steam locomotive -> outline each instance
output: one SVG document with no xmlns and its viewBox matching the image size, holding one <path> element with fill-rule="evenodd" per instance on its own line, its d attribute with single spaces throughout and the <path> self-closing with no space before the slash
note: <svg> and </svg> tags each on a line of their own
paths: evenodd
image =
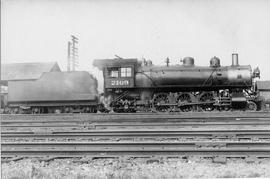
<svg viewBox="0 0 270 179">
<path fill-rule="evenodd" d="M 169 65 L 169 58 L 166 66 L 154 66 L 150 60 L 126 59 L 121 58 L 94 60 L 93 65 L 103 72 L 104 82 L 104 93 L 98 95 L 97 88 L 98 84 L 96 78 L 86 72 L 51 72 L 43 73 L 40 79 L 33 81 L 10 81 L 8 85 L 8 98 L 6 104 L 5 112 L 10 113 L 86 113 L 107 112 L 111 111 L 118 112 L 180 112 L 197 111 L 228 110 L 232 109 L 243 110 L 250 110 L 254 111 L 263 109 L 270 102 L 270 82 L 254 81 L 261 76 L 258 67 L 252 71 L 251 66 L 238 65 L 238 54 L 232 54 L 232 66 L 221 66 L 219 58 L 215 57 L 211 58 L 209 66 L 195 66 L 194 58 L 188 56 L 182 60 L 182 64 L 173 65 Z"/>
<path fill-rule="evenodd" d="M 166 66 L 154 66 L 151 61 L 144 61 L 140 62 L 136 59 L 111 59 L 95 60 L 93 65 L 103 71 L 104 83 L 104 94 L 100 100 L 106 109 L 118 112 L 153 111 L 161 112 L 205 110 L 210 111 L 215 109 L 222 110 L 236 109 L 257 110 L 261 109 L 261 99 L 254 90 L 253 82 L 255 78 L 260 77 L 260 70 L 257 68 L 252 72 L 251 66 L 243 66 L 238 64 L 238 54 L 232 54 L 232 66 L 220 66 L 220 58 L 214 57 L 210 60 L 210 67 L 202 66 L 195 66 L 193 57 L 187 57 L 182 60 L 183 64 L 170 66 L 168 62 Z"/>
</svg>

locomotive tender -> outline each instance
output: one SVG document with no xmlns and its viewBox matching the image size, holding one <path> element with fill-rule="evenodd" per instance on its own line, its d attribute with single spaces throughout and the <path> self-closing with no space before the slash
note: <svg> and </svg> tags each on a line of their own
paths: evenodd
<svg viewBox="0 0 270 179">
<path fill-rule="evenodd" d="M 97 88 L 97 80 L 87 72 L 83 71 L 79 72 L 47 72 L 43 73 L 39 79 L 32 81 L 10 81 L 8 84 L 8 108 L 6 109 L 6 113 L 70 113 L 79 112 L 77 113 L 86 112 L 96 112 L 97 110 L 98 95 Z"/>
<path fill-rule="evenodd" d="M 183 65 L 175 65 L 159 66 L 153 65 L 151 61 L 146 61 L 142 62 L 135 59 L 121 59 L 123 58 L 95 60 L 92 64 L 103 71 L 104 83 L 104 95 L 100 98 L 105 108 L 109 110 L 113 109 L 116 112 L 154 111 L 158 111 L 162 112 L 169 111 L 185 111 L 204 110 L 209 111 L 215 109 L 224 110 L 235 109 L 256 110 L 260 109 L 260 104 L 261 100 L 255 92 L 253 88 L 253 79 L 261 76 L 258 67 L 252 72 L 251 66 L 247 66 L 239 65 L 238 60 L 238 54 L 232 54 L 232 66 L 221 66 L 220 61 L 217 57 L 213 57 L 210 61 L 209 67 L 205 66 L 195 66 L 193 57 L 187 57 L 182 60 Z"/>
</svg>

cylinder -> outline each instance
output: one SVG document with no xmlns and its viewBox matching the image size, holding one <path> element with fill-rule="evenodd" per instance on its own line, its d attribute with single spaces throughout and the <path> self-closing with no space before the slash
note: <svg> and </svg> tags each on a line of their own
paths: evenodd
<svg viewBox="0 0 270 179">
<path fill-rule="evenodd" d="M 237 53 L 233 53 L 235 54 L 232 54 L 232 65 L 230 66 L 239 66 L 238 58 L 238 54 Z"/>
</svg>

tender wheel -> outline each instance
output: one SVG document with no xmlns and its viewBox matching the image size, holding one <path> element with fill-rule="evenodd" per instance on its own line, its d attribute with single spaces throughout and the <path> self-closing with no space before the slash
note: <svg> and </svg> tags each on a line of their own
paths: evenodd
<svg viewBox="0 0 270 179">
<path fill-rule="evenodd" d="M 257 109 L 257 104 L 256 103 L 252 101 L 248 101 L 247 103 L 246 110 L 251 111 L 256 111 Z"/>
<path fill-rule="evenodd" d="M 164 112 L 168 111 L 169 107 L 165 104 L 168 103 L 168 97 L 166 93 L 162 93 L 157 95 L 154 97 L 153 103 L 153 107 L 157 110 L 155 111 Z"/>
</svg>

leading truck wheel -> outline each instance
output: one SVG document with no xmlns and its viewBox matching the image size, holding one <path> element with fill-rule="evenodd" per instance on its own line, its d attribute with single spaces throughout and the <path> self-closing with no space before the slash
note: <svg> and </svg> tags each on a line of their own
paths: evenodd
<svg viewBox="0 0 270 179">
<path fill-rule="evenodd" d="M 246 110 L 251 111 L 256 111 L 257 109 L 257 104 L 256 103 L 252 101 L 248 101 L 247 103 Z"/>
</svg>

